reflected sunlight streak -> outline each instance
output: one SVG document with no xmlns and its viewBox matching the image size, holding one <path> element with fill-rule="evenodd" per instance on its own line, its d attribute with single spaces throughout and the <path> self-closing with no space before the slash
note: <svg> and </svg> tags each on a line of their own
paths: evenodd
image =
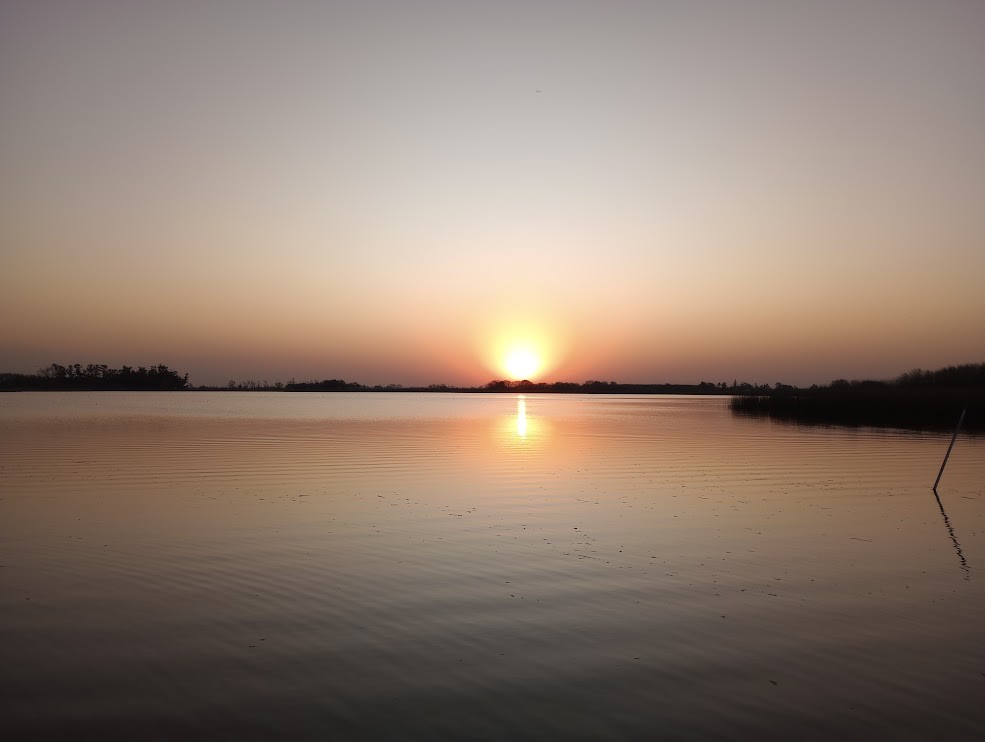
<svg viewBox="0 0 985 742">
<path fill-rule="evenodd" d="M 510 407 L 504 409 L 496 424 L 496 435 L 499 443 L 507 449 L 517 451 L 521 450 L 532 453 L 541 449 L 550 433 L 551 426 L 549 420 L 537 414 L 538 402 L 534 402 L 532 408 L 528 403 L 528 396 L 519 394 L 509 400 Z M 511 407 L 515 400 L 515 408 Z"/>
</svg>

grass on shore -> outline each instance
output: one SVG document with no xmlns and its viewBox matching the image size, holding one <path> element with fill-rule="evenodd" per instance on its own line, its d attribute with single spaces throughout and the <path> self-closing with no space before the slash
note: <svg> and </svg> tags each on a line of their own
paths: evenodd
<svg viewBox="0 0 985 742">
<path fill-rule="evenodd" d="M 764 395 L 735 396 L 730 402 L 730 408 L 737 414 L 769 417 L 775 419 L 810 424 L 887 427 L 917 430 L 953 431 L 963 408 L 968 410 L 962 429 L 973 433 L 985 433 L 985 387 L 919 387 L 869 386 L 861 384 L 846 387 L 823 387 L 812 389 L 778 389 Z"/>
</svg>

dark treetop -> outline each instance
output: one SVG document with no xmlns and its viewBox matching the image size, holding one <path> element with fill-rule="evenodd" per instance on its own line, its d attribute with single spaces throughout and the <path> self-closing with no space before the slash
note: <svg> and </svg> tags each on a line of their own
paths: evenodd
<svg viewBox="0 0 985 742">
<path fill-rule="evenodd" d="M 68 390 L 94 391 L 99 390 L 129 391 L 134 390 L 179 390 L 188 388 L 188 373 L 183 376 L 164 365 L 133 368 L 126 365 L 119 369 L 110 368 L 104 364 L 89 364 L 84 366 L 77 363 L 66 366 L 53 364 L 41 369 L 35 374 L 0 373 L 0 389 L 9 390 L 63 391 Z"/>
</svg>

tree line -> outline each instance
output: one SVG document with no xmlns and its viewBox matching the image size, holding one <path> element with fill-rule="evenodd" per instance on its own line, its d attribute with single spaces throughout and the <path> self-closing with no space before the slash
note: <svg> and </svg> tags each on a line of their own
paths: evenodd
<svg viewBox="0 0 985 742">
<path fill-rule="evenodd" d="M 0 373 L 0 389 L 11 390 L 34 390 L 135 391 L 139 390 L 168 391 L 188 389 L 188 373 L 183 375 L 163 364 L 149 367 L 140 366 L 136 368 L 124 365 L 120 368 L 112 368 L 105 364 L 74 364 L 64 365 L 53 363 L 34 374 Z"/>
<path fill-rule="evenodd" d="M 681 394 L 714 395 L 765 392 L 771 388 L 768 384 L 757 385 L 746 382 L 733 381 L 731 387 L 725 382 L 714 383 L 703 380 L 697 384 L 654 384 L 622 383 L 615 381 L 588 380 L 581 384 L 573 382 L 542 382 L 499 380 L 492 380 L 482 387 L 472 388 L 462 391 L 544 393 L 615 394 Z"/>
<path fill-rule="evenodd" d="M 165 365 L 112 368 L 105 364 L 61 364 L 53 363 L 32 374 L 0 373 L 0 391 L 15 391 L 75 390 L 84 391 L 131 391 L 144 390 L 167 391 L 187 390 L 191 391 L 326 392 L 392 392 L 533 393 L 630 394 L 742 394 L 767 393 L 771 388 L 768 384 L 757 385 L 746 382 L 718 383 L 702 381 L 697 384 L 630 384 L 613 381 L 588 380 L 582 383 L 570 382 L 538 382 L 495 379 L 481 386 L 467 387 L 438 384 L 422 386 L 407 386 L 399 384 L 371 385 L 337 379 L 280 382 L 231 380 L 224 386 L 191 386 L 188 382 L 189 375 L 179 373 Z"/>
</svg>

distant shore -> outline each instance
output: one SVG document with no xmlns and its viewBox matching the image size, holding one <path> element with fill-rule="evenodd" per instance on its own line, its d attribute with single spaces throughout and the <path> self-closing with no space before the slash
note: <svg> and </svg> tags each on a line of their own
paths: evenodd
<svg viewBox="0 0 985 742">
<path fill-rule="evenodd" d="M 718 388 L 713 385 L 649 384 L 614 384 L 604 388 L 588 387 L 575 383 L 553 383 L 527 386 L 515 386 L 503 388 L 473 387 L 458 387 L 442 385 L 418 386 L 391 385 L 385 386 L 359 386 L 342 389 L 330 389 L 318 388 L 316 384 L 297 386 L 238 388 L 207 386 L 176 388 L 138 387 L 121 387 L 105 385 L 43 386 L 39 385 L 0 385 L 0 392 L 77 392 L 164 391 L 182 393 L 268 392 L 273 393 L 311 392 L 318 393 L 412 393 L 489 394 L 579 394 L 583 395 L 614 394 L 730 396 L 736 394 L 734 390 Z"/>
<path fill-rule="evenodd" d="M 700 382 L 696 384 L 642 383 L 590 380 L 583 383 L 516 381 L 497 379 L 475 388 L 440 384 L 409 386 L 395 384 L 370 386 L 340 379 L 301 382 L 231 381 L 224 386 L 192 386 L 185 375 L 164 366 L 110 368 L 106 365 L 52 364 L 33 374 L 0 373 L 0 391 L 78 391 L 295 392 L 341 393 L 353 392 L 416 393 L 447 393 L 568 394 L 711 395 L 731 397 L 729 407 L 736 414 L 814 425 L 870 426 L 933 431 L 952 430 L 962 410 L 966 410 L 965 431 L 985 434 L 985 363 L 946 367 L 933 371 L 915 369 L 889 381 L 835 381 L 824 387 L 799 388 L 777 382 L 774 386 L 744 382 Z"/>
<path fill-rule="evenodd" d="M 527 380 L 493 380 L 481 386 L 469 387 L 443 384 L 415 385 L 388 384 L 371 386 L 340 379 L 280 382 L 231 380 L 224 386 L 194 386 L 188 383 L 189 374 L 183 375 L 165 365 L 135 368 L 127 366 L 118 369 L 96 364 L 52 364 L 34 374 L 0 373 L 0 391 L 196 391 L 219 392 L 392 392 L 473 393 L 650 394 L 726 395 L 769 391 L 770 386 L 733 382 L 730 386 L 725 382 L 713 383 L 704 381 L 694 384 L 646 383 L 619 383 L 615 381 L 590 380 L 583 383 L 567 382 L 534 382 Z"/>
</svg>

